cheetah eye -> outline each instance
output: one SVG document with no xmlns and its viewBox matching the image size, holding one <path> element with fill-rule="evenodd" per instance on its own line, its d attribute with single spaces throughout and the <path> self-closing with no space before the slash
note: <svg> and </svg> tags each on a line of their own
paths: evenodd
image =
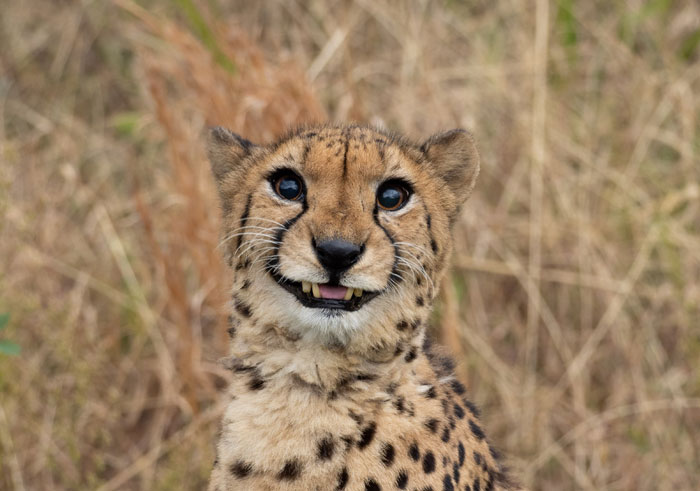
<svg viewBox="0 0 700 491">
<path fill-rule="evenodd" d="M 410 195 L 410 186 L 402 181 L 398 180 L 391 180 L 381 184 L 377 192 L 377 204 L 381 209 L 389 211 L 395 211 L 403 207 L 406 203 Z"/>
<path fill-rule="evenodd" d="M 275 192 L 281 197 L 287 200 L 296 201 L 302 197 L 303 193 L 303 185 L 300 177 L 291 171 L 287 170 L 283 170 L 273 175 L 270 181 Z"/>
</svg>

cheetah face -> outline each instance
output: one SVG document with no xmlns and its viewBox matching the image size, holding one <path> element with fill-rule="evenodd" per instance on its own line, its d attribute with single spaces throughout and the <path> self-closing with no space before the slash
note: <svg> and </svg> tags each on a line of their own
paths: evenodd
<svg viewBox="0 0 700 491">
<path fill-rule="evenodd" d="M 440 134 L 419 147 L 367 127 L 321 127 L 304 129 L 270 146 L 257 146 L 219 127 L 211 132 L 209 155 L 224 209 L 224 249 L 230 263 L 245 279 L 247 305 L 266 321 L 289 322 L 305 328 L 338 331 L 358 330 L 369 321 L 378 322 L 393 310 L 427 308 L 435 294 L 435 285 L 450 248 L 450 227 L 474 183 L 478 170 L 478 158 L 470 136 L 461 130 Z"/>
</svg>

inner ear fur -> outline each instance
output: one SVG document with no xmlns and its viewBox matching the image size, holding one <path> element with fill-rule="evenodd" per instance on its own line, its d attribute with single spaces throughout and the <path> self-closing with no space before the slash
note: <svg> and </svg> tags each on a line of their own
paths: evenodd
<svg viewBox="0 0 700 491">
<path fill-rule="evenodd" d="M 207 149 L 212 171 L 219 190 L 223 182 L 228 175 L 241 168 L 244 161 L 259 147 L 251 142 L 223 127 L 218 127 L 210 128 Z"/>
<path fill-rule="evenodd" d="M 476 182 L 480 167 L 480 160 L 474 139 L 470 133 L 462 129 L 454 129 L 431 136 L 421 147 L 424 154 L 437 175 L 443 180 L 452 193 L 458 208 L 464 203 L 471 194 Z"/>
</svg>

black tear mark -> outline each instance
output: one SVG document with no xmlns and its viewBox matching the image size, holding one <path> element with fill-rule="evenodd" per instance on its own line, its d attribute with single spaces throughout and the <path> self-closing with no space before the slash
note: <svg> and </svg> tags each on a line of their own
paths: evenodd
<svg viewBox="0 0 700 491">
<path fill-rule="evenodd" d="M 392 245 L 394 249 L 394 260 L 389 278 L 391 282 L 392 277 L 396 283 L 403 281 L 403 277 L 398 269 L 398 266 L 400 254 L 399 247 L 393 237 L 385 227 L 379 222 L 378 211 L 378 207 L 375 202 L 375 207 L 373 213 L 373 218 L 376 224 L 384 233 Z"/>
<path fill-rule="evenodd" d="M 304 199 L 302 203 L 302 211 L 292 218 L 288 220 L 280 227 L 275 236 L 275 248 L 273 252 L 266 260 L 266 270 L 270 273 L 275 272 L 279 267 L 279 251 L 285 234 L 304 214 L 308 209 L 308 203 L 306 197 L 306 191 L 304 187 L 303 193 Z"/>
</svg>

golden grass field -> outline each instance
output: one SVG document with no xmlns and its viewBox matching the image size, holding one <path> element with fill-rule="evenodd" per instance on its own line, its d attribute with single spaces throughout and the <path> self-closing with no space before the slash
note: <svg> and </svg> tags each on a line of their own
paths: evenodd
<svg viewBox="0 0 700 491">
<path fill-rule="evenodd" d="M 214 456 L 214 441 L 228 374 L 216 361 L 226 353 L 226 294 L 229 278 L 217 254 L 219 210 L 203 147 L 206 126 L 222 124 L 257 142 L 269 142 L 290 126 L 314 119 L 379 123 L 419 139 L 441 129 L 464 127 L 474 131 L 482 156 L 482 176 L 455 232 L 456 250 L 431 327 L 455 355 L 472 397 L 483 409 L 486 427 L 521 482 L 534 490 L 700 490 L 700 4 L 694 0 L 595 0 L 351 1 L 93 0 L 4 0 L 0 12 L 0 315 L 0 349 L 0 490 L 145 490 L 204 489 Z"/>
</svg>

